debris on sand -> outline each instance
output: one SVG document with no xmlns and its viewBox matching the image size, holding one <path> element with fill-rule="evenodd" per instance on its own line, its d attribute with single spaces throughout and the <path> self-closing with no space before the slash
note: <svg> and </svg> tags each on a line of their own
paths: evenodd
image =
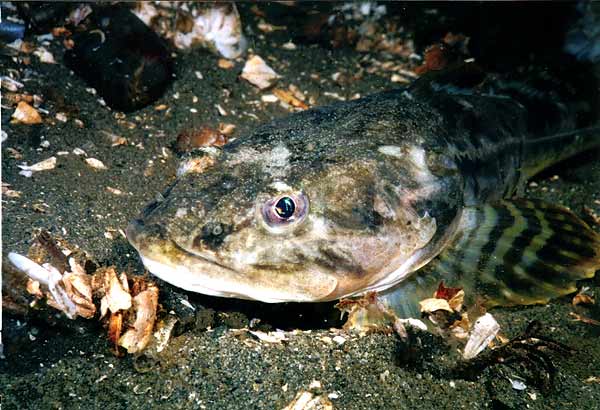
<svg viewBox="0 0 600 410">
<path fill-rule="evenodd" d="M 78 316 L 89 318 L 95 314 L 95 308 L 91 300 L 91 290 L 89 287 L 89 280 L 82 278 L 79 270 L 75 272 L 66 272 L 62 273 L 56 268 L 49 264 L 40 265 L 28 258 L 19 254 L 11 252 L 8 255 L 9 260 L 16 268 L 29 276 L 30 280 L 38 283 L 29 283 L 27 287 L 33 293 L 39 295 L 40 285 L 43 285 L 47 290 L 44 295 L 49 306 L 51 306 L 65 313 L 70 319 L 74 319 Z"/>
<path fill-rule="evenodd" d="M 308 109 L 310 107 L 299 98 L 291 91 L 286 90 L 282 89 L 274 89 L 273 94 L 282 102 L 294 108 L 302 110 Z"/>
<path fill-rule="evenodd" d="M 434 326 L 433 330 L 445 337 L 448 337 L 461 342 L 467 342 L 463 351 L 463 359 L 468 360 L 473 359 L 487 347 L 498 334 L 500 326 L 492 315 L 483 311 L 481 307 L 474 306 L 470 312 L 462 310 L 466 292 L 461 288 L 446 287 L 442 281 L 431 298 L 420 301 L 421 311 Z M 473 321 L 477 316 L 477 320 Z"/>
<path fill-rule="evenodd" d="M 489 313 L 485 313 L 484 315 L 477 319 L 475 323 L 471 329 L 469 338 L 463 352 L 463 358 L 469 360 L 474 358 L 486 348 L 495 337 L 499 331 L 500 327 L 494 317 Z"/>
<path fill-rule="evenodd" d="M 133 309 L 135 313 L 135 318 L 129 328 L 118 340 L 118 344 L 126 349 L 130 353 L 136 353 L 142 351 L 149 343 L 152 335 L 156 317 L 156 313 L 158 306 L 158 287 L 153 284 L 147 284 L 147 288 L 136 295 L 133 299 Z"/>
<path fill-rule="evenodd" d="M 408 340 L 407 326 L 421 330 L 427 330 L 427 325 L 420 320 L 415 318 L 400 318 L 394 313 L 392 309 L 379 299 L 376 292 L 369 292 L 362 297 L 357 299 L 343 299 L 335 306 L 341 311 L 348 314 L 348 318 L 344 326 L 344 330 L 356 332 L 362 335 L 372 331 L 376 331 L 389 326 L 399 335 L 402 340 Z"/>
<path fill-rule="evenodd" d="M 201 147 L 207 147 L 212 146 L 221 147 L 228 142 L 227 136 L 219 130 L 206 126 L 199 129 L 186 129 L 179 134 L 176 141 L 176 148 L 179 153 L 185 153 Z"/>
<path fill-rule="evenodd" d="M 310 384 L 307 390 L 303 390 L 299 391 L 291 402 L 281 410 L 333 410 L 333 404 L 326 395 L 322 392 L 322 383 L 317 380 L 313 380 Z M 337 394 L 330 394 L 331 397 L 337 397 Z"/>
<path fill-rule="evenodd" d="M 24 84 L 14 79 L 9 76 L 0 76 L 0 83 L 2 88 L 12 92 L 17 92 L 19 89 L 24 87 Z"/>
<path fill-rule="evenodd" d="M 217 63 L 218 67 L 224 69 L 228 69 L 226 70 L 233 68 L 235 65 L 233 61 L 227 59 L 221 58 L 220 58 Z"/>
<path fill-rule="evenodd" d="M 12 115 L 13 120 L 15 123 L 28 125 L 39 124 L 43 122 L 41 116 L 37 110 L 26 102 L 24 101 L 19 101 L 17 106 L 15 110 Z"/>
<path fill-rule="evenodd" d="M 423 320 L 416 318 L 400 318 L 394 311 L 394 307 L 388 305 L 384 298 L 379 298 L 375 292 L 371 292 L 358 299 L 343 299 L 335 306 L 343 312 L 348 313 L 348 318 L 344 326 L 345 330 L 358 332 L 362 334 L 391 327 L 398 334 L 402 340 L 408 340 L 407 328 L 411 328 L 435 333 L 445 338 L 465 345 L 463 358 L 469 360 L 475 357 L 488 346 L 493 339 L 497 337 L 500 327 L 492 315 L 486 312 L 479 306 L 475 305 L 466 312 L 463 308 L 465 293 L 463 289 L 447 287 L 441 282 L 432 297 L 420 301 L 419 305 Z"/>
<path fill-rule="evenodd" d="M 228 137 L 232 135 L 236 128 L 236 124 L 226 123 L 219 123 L 218 127 L 218 131 L 225 136 Z"/>
<path fill-rule="evenodd" d="M 580 322 L 587 324 L 598 326 L 600 326 L 600 321 L 595 320 L 584 316 L 574 312 L 570 312 L 569 315 L 573 317 L 573 321 Z"/>
<path fill-rule="evenodd" d="M 236 58 L 243 54 L 247 47 L 247 41 L 242 32 L 240 16 L 234 3 L 227 4 L 217 4 L 205 9 L 202 13 L 192 19 L 193 27 L 191 31 L 187 33 L 178 32 L 173 39 L 173 42 L 176 47 L 182 49 L 190 48 L 196 44 L 203 45 L 212 50 L 216 51 L 226 58 Z"/>
<path fill-rule="evenodd" d="M 284 332 L 280 330 L 272 332 L 268 332 L 258 331 L 249 330 L 248 332 L 259 340 L 265 342 L 274 344 L 278 344 L 284 341 L 288 340 Z"/>
<path fill-rule="evenodd" d="M 594 295 L 591 292 L 589 287 L 585 286 L 573 297 L 572 302 L 572 306 L 576 306 L 580 304 L 587 305 L 594 305 L 595 303 Z"/>
<path fill-rule="evenodd" d="M 57 158 L 53 156 L 34 164 L 30 165 L 25 164 L 17 165 L 21 170 L 18 174 L 28 177 L 32 176 L 33 172 L 37 172 L 49 170 L 56 168 Z"/>
<path fill-rule="evenodd" d="M 92 168 L 99 170 L 103 170 L 107 169 L 106 165 L 101 161 L 95 158 L 87 158 L 84 160 L 86 164 Z"/>
<path fill-rule="evenodd" d="M 317 395 L 313 393 L 306 391 L 300 391 L 290 403 L 285 407 L 281 410 L 333 410 L 333 405 L 330 400 L 326 397 L 322 395 Z"/>
<path fill-rule="evenodd" d="M 21 195 L 21 191 L 12 190 L 10 184 L 3 182 L 2 183 L 2 196 L 5 198 L 19 198 Z"/>
<path fill-rule="evenodd" d="M 94 288 L 101 290 L 102 295 L 100 305 L 101 318 L 105 316 L 110 309 L 110 313 L 116 313 L 120 310 L 128 310 L 132 305 L 132 299 L 126 276 L 122 274 L 118 278 L 114 268 L 111 267 L 107 268 L 102 268 L 96 271 L 94 278 Z"/>
<path fill-rule="evenodd" d="M 196 47 L 204 47 L 229 59 L 237 58 L 245 52 L 248 43 L 242 32 L 242 23 L 236 6 L 232 3 L 219 4 L 198 2 L 157 2 L 138 2 L 133 10 L 137 17 L 163 37 L 171 41 L 176 48 L 186 50 Z"/>
<path fill-rule="evenodd" d="M 438 298 L 428 298 L 419 302 L 420 306 L 420 311 L 427 314 L 442 310 L 452 313 L 453 311 L 449 304 L 447 300 Z"/>
<path fill-rule="evenodd" d="M 32 53 L 38 57 L 41 63 L 54 64 L 56 64 L 56 61 L 53 55 L 53 54 L 43 47 L 39 47 Z"/>
<path fill-rule="evenodd" d="M 30 249 L 28 257 L 12 252 L 8 254 L 9 261 L 19 270 L 29 277 L 26 287 L 28 292 L 35 297 L 34 307 L 37 301 L 45 301 L 47 305 L 62 312 L 70 319 L 82 318 L 89 319 L 96 317 L 104 321 L 108 329 L 108 338 L 114 345 L 117 355 L 119 346 L 125 348 L 128 353 L 137 353 L 145 349 L 152 340 L 158 306 L 158 286 L 142 277 L 128 278 L 125 273 L 118 274 L 113 267 L 99 268 L 89 275 L 82 266 L 95 265 L 68 248 L 63 250 L 47 232 L 42 231 Z"/>
<path fill-rule="evenodd" d="M 272 68 L 268 66 L 264 60 L 259 55 L 254 55 L 247 60 L 242 72 L 241 77 L 262 90 L 266 89 L 274 85 L 275 83 L 280 77 Z"/>
<path fill-rule="evenodd" d="M 197 156 L 185 159 L 180 164 L 177 170 L 177 176 L 180 177 L 186 174 L 191 173 L 197 173 L 199 174 L 204 172 L 211 167 L 216 163 L 216 155 L 209 154 L 207 155 Z"/>
<path fill-rule="evenodd" d="M 569 314 L 573 319 L 575 321 L 584 323 L 589 325 L 600 326 L 600 321 L 591 318 L 586 316 L 584 312 L 587 308 L 595 306 L 596 302 L 593 293 L 589 287 L 585 286 L 573 297 L 571 304 L 574 308 L 575 312 L 570 312 Z"/>
</svg>

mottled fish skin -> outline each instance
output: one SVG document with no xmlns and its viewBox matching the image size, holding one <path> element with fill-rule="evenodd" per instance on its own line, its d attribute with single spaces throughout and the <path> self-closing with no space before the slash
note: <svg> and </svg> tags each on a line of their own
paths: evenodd
<svg viewBox="0 0 600 410">
<path fill-rule="evenodd" d="M 547 147 L 555 147 L 572 138 L 578 123 L 559 118 L 532 122 L 527 106 L 527 98 L 497 94 L 503 87 L 475 70 L 464 88 L 439 78 L 420 80 L 409 89 L 384 92 L 357 100 L 307 110 L 262 126 L 251 134 L 225 146 L 212 167 L 204 172 L 183 174 L 168 190 L 160 201 L 150 204 L 128 228 L 127 235 L 140 254 L 147 268 L 162 279 L 185 289 L 215 295 L 260 300 L 268 302 L 332 300 L 373 290 L 382 291 L 408 278 L 456 240 L 469 207 L 511 196 L 531 173 L 541 151 L 527 147 L 541 129 L 548 131 L 542 137 L 562 132 L 565 137 L 546 140 Z M 295 198 L 297 207 L 307 211 L 292 223 L 273 227 L 264 221 L 265 206 L 282 197 Z M 571 154 L 600 142 L 591 131 L 578 139 L 575 148 L 568 150 Z M 503 211 L 518 220 L 519 214 L 508 206 Z M 506 258 L 518 258 L 509 246 L 504 252 Z M 564 102 L 566 119 L 573 114 Z M 535 225 L 525 227 L 515 225 L 515 229 L 536 229 Z M 491 232 L 487 235 L 501 238 L 501 232 Z M 593 117 L 586 125 L 594 126 Z M 501 239 L 496 246 L 505 246 Z"/>
</svg>

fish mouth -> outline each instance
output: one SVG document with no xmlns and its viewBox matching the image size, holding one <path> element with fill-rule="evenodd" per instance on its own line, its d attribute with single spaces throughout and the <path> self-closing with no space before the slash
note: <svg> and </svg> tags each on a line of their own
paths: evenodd
<svg viewBox="0 0 600 410">
<path fill-rule="evenodd" d="M 313 302 L 335 299 L 328 296 L 335 293 L 337 286 L 337 279 L 329 275 L 316 272 L 305 275 L 282 274 L 275 272 L 261 272 L 243 273 L 224 265 L 213 259 L 187 250 L 168 237 L 159 225 L 146 225 L 143 220 L 135 219 L 126 228 L 126 237 L 139 254 L 144 265 L 152 274 L 173 285 L 185 290 L 213 296 L 254 300 L 269 303 L 294 302 Z"/>
</svg>

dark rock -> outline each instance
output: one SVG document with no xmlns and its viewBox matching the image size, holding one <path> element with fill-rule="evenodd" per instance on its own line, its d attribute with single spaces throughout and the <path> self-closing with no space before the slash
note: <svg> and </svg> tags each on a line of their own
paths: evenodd
<svg viewBox="0 0 600 410">
<path fill-rule="evenodd" d="M 68 66 L 92 86 L 111 108 L 127 112 L 133 111 L 147 106 L 161 96 L 173 78 L 173 64 L 169 50 L 161 38 L 130 11 L 119 7 L 97 9 L 91 16 L 93 24 L 87 31 L 73 35 L 75 47 L 65 53 L 65 60 Z"/>
</svg>

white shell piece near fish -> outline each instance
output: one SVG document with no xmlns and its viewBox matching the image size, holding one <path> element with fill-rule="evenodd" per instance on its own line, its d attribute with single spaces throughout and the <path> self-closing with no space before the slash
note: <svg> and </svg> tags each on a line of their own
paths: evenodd
<svg viewBox="0 0 600 410">
<path fill-rule="evenodd" d="M 41 266 L 30 259 L 14 252 L 8 254 L 9 261 L 19 270 L 26 274 L 32 279 L 41 283 L 47 286 L 55 301 L 62 311 L 71 319 L 75 318 L 77 312 L 77 308 L 74 302 L 68 296 L 61 282 L 62 274 L 55 268 L 47 264 Z"/>
<path fill-rule="evenodd" d="M 495 319 L 490 313 L 487 313 L 477 319 L 472 329 L 463 353 L 463 358 L 467 360 L 472 359 L 482 352 L 494 338 L 500 330 L 500 326 Z"/>
</svg>

